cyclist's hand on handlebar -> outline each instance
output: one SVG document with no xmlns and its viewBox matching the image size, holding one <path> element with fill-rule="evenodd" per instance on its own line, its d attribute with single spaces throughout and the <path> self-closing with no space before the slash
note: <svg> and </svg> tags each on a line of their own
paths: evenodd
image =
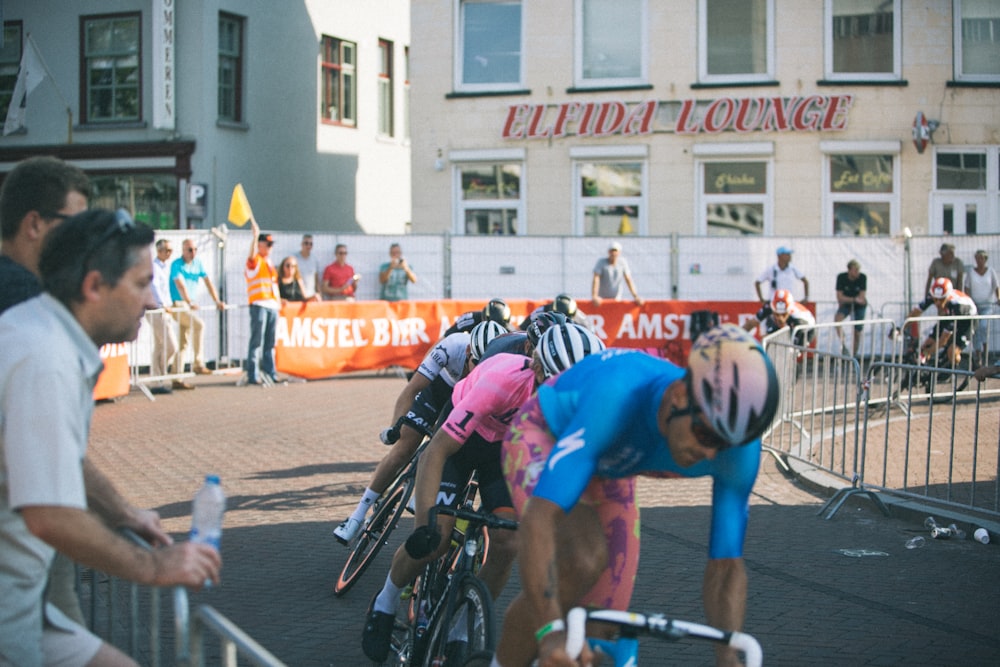
<svg viewBox="0 0 1000 667">
<path fill-rule="evenodd" d="M 585 642 L 581 654 L 576 660 L 572 659 L 566 651 L 566 633 L 562 631 L 548 633 L 539 644 L 537 666 L 542 667 L 590 667 L 593 663 L 593 652 Z"/>
</svg>

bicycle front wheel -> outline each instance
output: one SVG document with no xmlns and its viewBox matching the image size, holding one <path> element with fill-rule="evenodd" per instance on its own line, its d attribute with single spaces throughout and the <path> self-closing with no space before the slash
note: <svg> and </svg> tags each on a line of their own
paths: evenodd
<svg viewBox="0 0 1000 667">
<path fill-rule="evenodd" d="M 395 527 L 406 507 L 406 503 L 411 495 L 414 481 L 412 476 L 403 476 L 383 496 L 371 519 L 360 533 L 339 575 L 334 588 L 334 594 L 339 597 L 347 592 L 369 567 Z"/>
<path fill-rule="evenodd" d="M 481 580 L 470 574 L 465 574 L 456 585 L 456 589 L 447 591 L 454 598 L 444 612 L 435 618 L 428 629 L 428 644 L 423 663 L 424 667 L 441 666 L 460 667 L 476 652 L 492 652 L 495 646 L 493 602 L 489 591 Z"/>
</svg>

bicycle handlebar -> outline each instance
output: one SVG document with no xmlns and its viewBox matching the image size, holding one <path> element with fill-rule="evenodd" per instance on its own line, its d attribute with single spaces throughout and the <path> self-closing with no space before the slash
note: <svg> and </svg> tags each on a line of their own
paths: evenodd
<svg viewBox="0 0 1000 667">
<path fill-rule="evenodd" d="M 435 506 L 429 510 L 428 527 L 432 530 L 436 530 L 437 514 L 443 514 L 453 516 L 459 519 L 464 519 L 475 525 L 482 525 L 492 529 L 500 529 L 515 530 L 519 527 L 517 521 L 500 518 L 491 513 L 466 509 L 443 506 Z"/>
<path fill-rule="evenodd" d="M 710 626 L 679 620 L 669 619 L 662 615 L 646 615 L 639 613 L 605 609 L 591 610 L 576 606 L 567 615 L 567 631 L 566 650 L 570 657 L 575 659 L 581 654 L 586 639 L 585 626 L 587 620 L 606 622 L 639 630 L 645 633 L 672 641 L 676 641 L 685 637 L 692 637 L 727 645 L 744 653 L 747 667 L 759 667 L 762 663 L 762 650 L 758 641 L 750 635 L 740 632 L 726 632 Z"/>
</svg>

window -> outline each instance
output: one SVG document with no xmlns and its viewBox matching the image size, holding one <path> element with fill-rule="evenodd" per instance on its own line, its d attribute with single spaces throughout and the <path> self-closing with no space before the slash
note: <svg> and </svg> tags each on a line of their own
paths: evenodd
<svg viewBox="0 0 1000 667">
<path fill-rule="evenodd" d="M 935 190 L 986 190 L 986 155 L 982 153 L 963 153 L 938 151 L 936 157 Z"/>
<path fill-rule="evenodd" d="M 700 0 L 699 13 L 699 80 L 704 83 L 722 83 L 768 81 L 773 80 L 774 44 L 774 11 L 773 0 Z"/>
<path fill-rule="evenodd" d="M 123 208 L 134 211 L 134 220 L 148 224 L 155 229 L 175 229 L 179 228 L 178 215 L 178 207 L 179 203 L 177 178 L 172 174 L 140 173 L 90 176 L 92 191 L 90 206 L 113 210 Z"/>
<path fill-rule="evenodd" d="M 393 42 L 380 39 L 379 44 L 380 67 L 378 77 L 378 103 L 379 115 L 378 130 L 379 134 L 389 137 L 393 136 Z"/>
<path fill-rule="evenodd" d="M 955 76 L 956 80 L 974 82 L 1000 82 L 1000 4 L 993 0 L 957 0 L 954 4 L 955 12 L 954 20 Z"/>
<path fill-rule="evenodd" d="M 459 10 L 458 33 L 457 37 L 459 57 L 455 59 L 456 75 L 456 89 L 471 92 L 481 91 L 512 90 L 522 87 L 523 76 L 522 9 L 520 0 L 457 0 Z"/>
<path fill-rule="evenodd" d="M 577 203 L 575 226 L 577 233 L 586 236 L 605 236 L 645 234 L 647 209 L 645 205 L 646 161 L 637 159 L 582 159 L 574 164 L 576 189 L 575 198 Z"/>
<path fill-rule="evenodd" d="M 605 87 L 648 84 L 647 61 L 647 0 L 576 0 L 576 40 L 575 77 L 577 87 Z"/>
<path fill-rule="evenodd" d="M 828 211 L 831 233 L 836 236 L 847 235 L 861 236 L 870 235 L 885 235 L 895 232 L 894 213 L 898 206 L 898 188 L 894 154 L 883 152 L 864 153 L 859 151 L 829 154 L 827 158 L 827 197 L 829 204 Z"/>
<path fill-rule="evenodd" d="M 945 233 L 954 235 L 995 234 L 1000 233 L 1000 147 L 993 145 L 980 146 L 936 146 L 934 150 L 934 181 L 931 193 L 931 215 L 929 231 L 932 235 Z"/>
<path fill-rule="evenodd" d="M 455 233 L 469 235 L 512 235 L 525 233 L 524 227 L 525 198 L 522 186 L 525 154 L 524 149 L 451 151 L 447 157 L 454 166 L 455 189 L 459 194 L 457 203 Z"/>
<path fill-rule="evenodd" d="M 244 46 L 243 42 L 244 18 L 220 12 L 219 19 L 218 103 L 218 120 L 239 123 L 244 122 L 243 105 L 243 60 Z"/>
<path fill-rule="evenodd" d="M 826 78 L 832 80 L 860 79 L 865 80 L 899 80 L 901 73 L 900 0 L 827 0 L 825 8 L 827 44 L 826 53 Z"/>
<path fill-rule="evenodd" d="M 703 162 L 699 166 L 701 173 L 704 220 L 704 233 L 709 236 L 763 235 L 770 211 L 770 202 L 768 198 L 768 180 L 769 162 L 756 160 L 746 161 L 727 160 Z"/>
<path fill-rule="evenodd" d="M 404 74 L 405 72 L 403 95 L 403 112 L 404 134 L 405 139 L 410 139 L 410 69 L 409 46 L 404 47 Z"/>
<path fill-rule="evenodd" d="M 84 79 L 81 88 L 81 121 L 87 123 L 133 121 L 141 121 L 141 57 L 140 18 L 138 14 L 123 14 L 122 15 L 81 17 Z"/>
<path fill-rule="evenodd" d="M 357 47 L 355 43 L 324 35 L 322 39 L 322 91 L 321 118 L 325 121 L 337 124 L 355 126 L 357 121 L 356 98 L 356 57 Z"/>
<path fill-rule="evenodd" d="M 10 105 L 17 79 L 22 52 L 22 23 L 18 22 L 7 22 L 3 23 L 4 37 L 3 45 L 0 49 L 0 119 L 5 119 Z"/>
</svg>

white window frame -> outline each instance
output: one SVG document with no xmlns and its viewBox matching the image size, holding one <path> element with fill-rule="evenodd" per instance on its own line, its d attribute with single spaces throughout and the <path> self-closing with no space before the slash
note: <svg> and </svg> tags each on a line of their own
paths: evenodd
<svg viewBox="0 0 1000 667">
<path fill-rule="evenodd" d="M 378 112 L 377 135 L 382 138 L 392 138 L 395 134 L 395 119 L 394 115 L 395 107 L 394 91 L 395 79 L 395 43 L 391 40 L 379 38 L 377 42 L 379 57 L 379 70 L 377 74 L 378 106 Z"/>
<path fill-rule="evenodd" d="M 649 81 L 649 31 L 647 27 L 649 23 L 648 0 L 640 0 L 640 21 L 641 31 L 638 37 L 640 42 L 640 73 L 638 77 L 618 78 L 585 78 L 583 69 L 584 63 L 584 36 L 583 25 L 584 5 L 588 0 L 575 0 L 574 5 L 574 87 L 579 88 L 608 88 L 647 85 Z"/>
<path fill-rule="evenodd" d="M 709 74 L 708 69 L 708 33 L 707 0 L 699 0 L 698 17 L 698 54 L 699 82 L 708 84 L 723 83 L 752 83 L 770 81 L 774 80 L 775 46 L 775 23 L 774 0 L 766 0 L 766 34 L 765 38 L 766 64 L 765 71 L 761 73 L 733 74 Z"/>
<path fill-rule="evenodd" d="M 516 235 L 521 236 L 527 234 L 526 207 L 527 198 L 526 183 L 526 150 L 522 148 L 513 149 L 483 150 L 453 150 L 448 153 L 448 159 L 451 166 L 452 188 L 452 230 L 455 235 L 468 236 L 465 226 L 466 211 L 470 209 L 501 210 L 514 208 L 517 212 L 517 222 Z M 467 201 L 463 200 L 462 177 L 462 167 L 471 164 L 510 164 L 519 163 L 521 170 L 518 200 L 499 199 L 495 200 L 473 200 Z"/>
<path fill-rule="evenodd" d="M 761 237 L 773 236 L 774 198 L 774 142 L 748 142 L 746 143 L 727 143 L 695 144 L 692 148 L 692 154 L 695 159 L 694 224 L 695 233 L 699 236 L 708 237 L 708 227 L 705 213 L 709 204 L 716 203 L 732 203 L 738 199 L 740 203 L 763 204 L 763 228 Z M 705 163 L 767 162 L 767 170 L 764 194 L 705 194 L 704 173 Z"/>
<path fill-rule="evenodd" d="M 833 8 L 834 0 L 824 0 L 824 59 L 825 79 L 832 81 L 856 81 L 860 80 L 873 81 L 899 81 L 902 77 L 902 5 L 901 0 L 890 0 L 893 5 L 893 64 L 892 71 L 883 73 L 871 72 L 855 72 L 837 73 L 833 71 L 834 65 L 833 42 Z"/>
<path fill-rule="evenodd" d="M 949 200 L 955 198 L 963 198 L 974 199 L 983 204 L 981 221 L 977 221 L 977 230 L 976 235 L 1000 233 L 1000 145 L 934 145 L 933 150 L 933 188 L 929 194 L 928 219 L 928 231 L 932 234 L 943 234 L 941 221 L 936 214 L 937 205 L 942 200 Z M 950 153 L 981 154 L 986 156 L 986 187 L 982 190 L 971 190 L 939 189 L 937 181 L 937 154 L 939 153 Z"/>
<path fill-rule="evenodd" d="M 901 141 L 890 140 L 870 142 L 840 141 L 822 141 L 819 146 L 822 157 L 822 226 L 821 235 L 834 237 L 833 207 L 835 203 L 866 203 L 873 202 L 888 203 L 890 210 L 889 228 L 883 234 L 893 236 L 899 233 L 900 223 L 901 172 L 902 168 L 900 157 L 902 148 Z M 834 155 L 863 155 L 893 155 L 893 185 L 891 193 L 844 193 L 836 194 L 832 192 L 830 158 Z"/>
<path fill-rule="evenodd" d="M 639 211 L 635 224 L 636 232 L 635 236 L 648 236 L 649 182 L 649 149 L 647 145 L 636 145 L 632 146 L 579 146 L 570 148 L 571 168 L 571 185 L 573 212 L 572 234 L 581 237 L 587 236 L 585 226 L 585 208 L 589 206 L 610 206 L 635 205 Z M 583 197 L 579 187 L 582 165 L 592 163 L 619 163 L 622 162 L 639 162 L 642 168 L 640 184 L 643 193 L 637 197 Z"/>
<path fill-rule="evenodd" d="M 454 7 L 453 16 L 455 17 L 454 34 L 453 66 L 454 90 L 458 92 L 472 93 L 483 92 L 499 92 L 521 90 L 525 88 L 525 72 L 526 50 L 525 28 L 526 2 L 522 0 L 454 0 Z M 521 8 L 519 29 L 520 35 L 520 52 L 518 81 L 514 82 L 468 84 L 463 82 L 464 44 L 464 5 L 477 2 L 483 2 L 519 4 Z"/>
<path fill-rule="evenodd" d="M 995 83 L 1000 82 L 1000 71 L 994 74 L 965 74 L 963 63 L 963 47 L 962 10 L 963 0 L 953 0 L 953 43 L 954 53 L 953 57 L 954 67 L 953 77 L 957 81 L 968 82 Z"/>
</svg>

